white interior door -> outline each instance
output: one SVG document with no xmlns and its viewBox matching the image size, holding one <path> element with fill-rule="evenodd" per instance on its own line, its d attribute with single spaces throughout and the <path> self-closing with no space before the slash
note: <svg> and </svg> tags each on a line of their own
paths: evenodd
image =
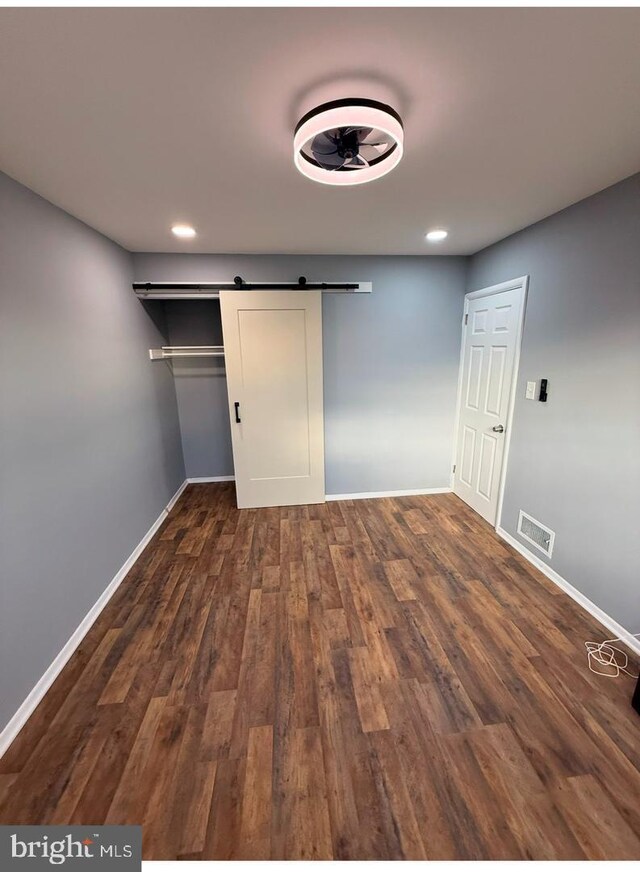
<svg viewBox="0 0 640 872">
<path fill-rule="evenodd" d="M 321 291 L 222 291 L 220 295 L 238 508 L 320 503 L 325 502 Z"/>
<path fill-rule="evenodd" d="M 468 295 L 468 306 L 464 336 L 458 419 L 457 450 L 454 479 L 454 492 L 494 526 L 496 521 L 512 391 L 512 380 L 516 377 L 515 366 L 519 345 L 525 293 L 523 280 L 517 280 L 521 283 L 513 289 L 496 292 L 492 289 Z"/>
</svg>

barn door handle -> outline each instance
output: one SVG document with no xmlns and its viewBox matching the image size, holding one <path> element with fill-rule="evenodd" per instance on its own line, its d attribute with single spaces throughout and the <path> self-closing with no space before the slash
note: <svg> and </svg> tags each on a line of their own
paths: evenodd
<svg viewBox="0 0 640 872">
<path fill-rule="evenodd" d="M 236 423 L 241 423 L 241 419 L 239 413 L 239 407 L 240 403 L 238 402 L 234 402 L 235 414 L 235 419 Z"/>
</svg>

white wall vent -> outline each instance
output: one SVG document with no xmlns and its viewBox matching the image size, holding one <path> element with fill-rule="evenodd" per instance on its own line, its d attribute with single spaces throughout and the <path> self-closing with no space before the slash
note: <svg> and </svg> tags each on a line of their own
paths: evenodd
<svg viewBox="0 0 640 872">
<path fill-rule="evenodd" d="M 551 557 L 553 549 L 555 537 L 555 533 L 521 510 L 519 515 L 517 531 L 519 535 L 549 557 Z"/>
</svg>

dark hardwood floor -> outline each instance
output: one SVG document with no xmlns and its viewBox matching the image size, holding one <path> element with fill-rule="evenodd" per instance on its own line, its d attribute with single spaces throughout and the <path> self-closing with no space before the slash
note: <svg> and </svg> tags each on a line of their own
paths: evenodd
<svg viewBox="0 0 640 872">
<path fill-rule="evenodd" d="M 406 497 L 278 509 L 236 511 L 232 484 L 190 486 L 0 764 L 1 822 L 17 824 L 74 823 L 142 823 L 145 859 L 272 858 L 594 858 L 640 858 L 640 719 L 630 706 L 633 678 L 601 679 L 588 671 L 583 642 L 607 635 L 576 604 L 527 563 L 453 495 Z"/>
</svg>

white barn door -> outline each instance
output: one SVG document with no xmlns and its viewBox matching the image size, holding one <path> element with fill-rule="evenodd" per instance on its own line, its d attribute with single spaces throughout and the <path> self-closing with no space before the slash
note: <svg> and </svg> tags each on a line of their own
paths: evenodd
<svg viewBox="0 0 640 872">
<path fill-rule="evenodd" d="M 238 508 L 321 503 L 325 501 L 321 291 L 221 291 L 220 296 Z"/>
<path fill-rule="evenodd" d="M 499 286 L 467 295 L 468 305 L 464 337 L 458 417 L 457 447 L 453 491 L 490 523 L 496 524 L 512 397 L 512 391 L 520 340 L 525 293 L 525 280 L 517 280 L 518 286 L 501 291 Z"/>
</svg>

